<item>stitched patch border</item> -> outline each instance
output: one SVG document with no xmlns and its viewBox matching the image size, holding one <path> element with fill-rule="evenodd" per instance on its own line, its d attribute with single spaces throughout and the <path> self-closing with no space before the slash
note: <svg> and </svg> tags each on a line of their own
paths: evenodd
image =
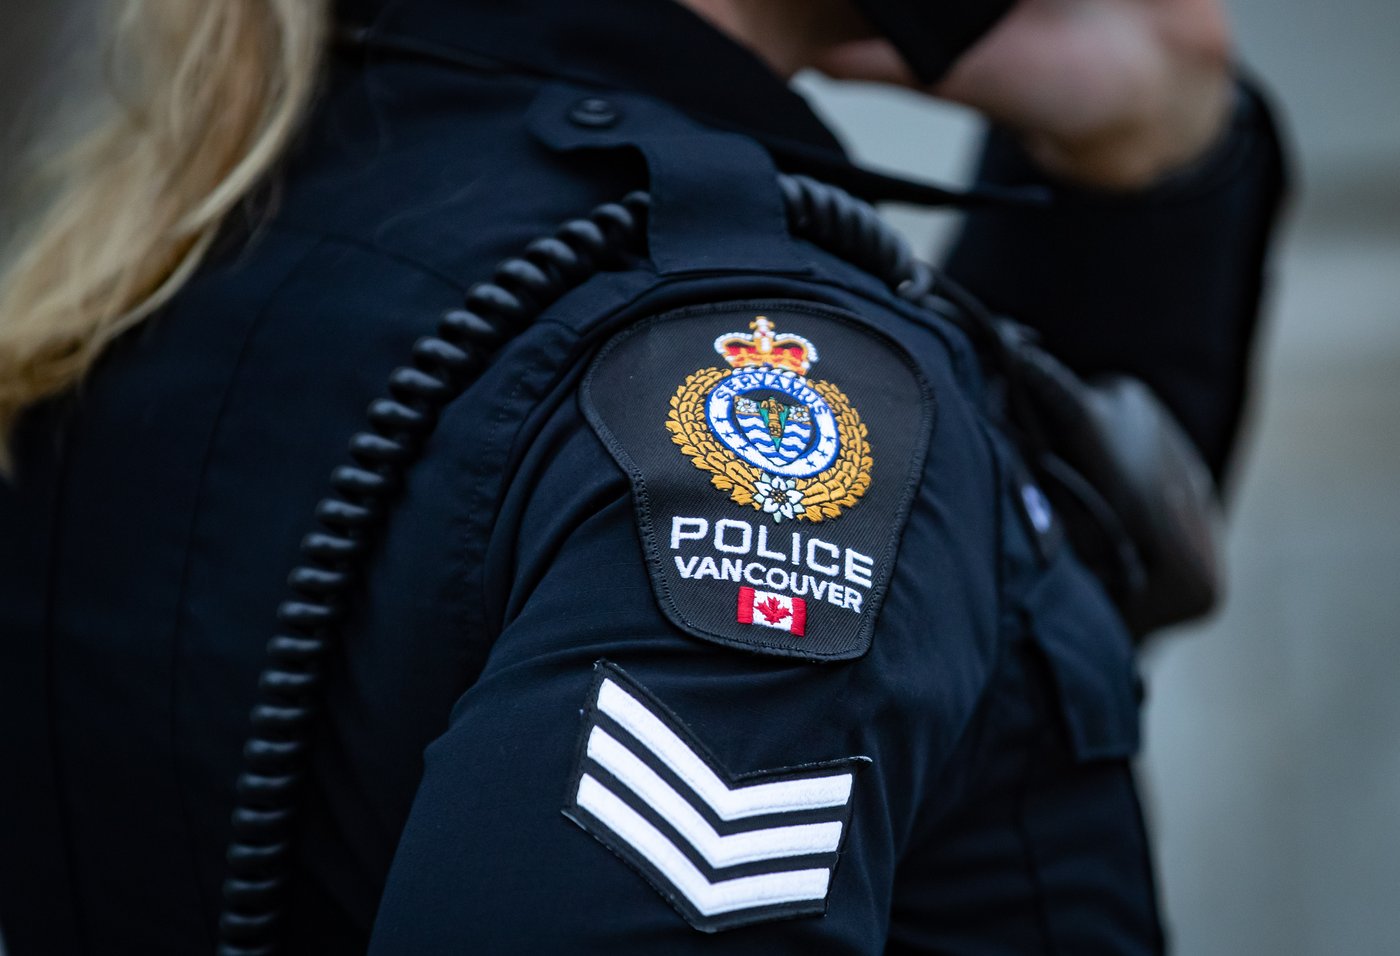
<svg viewBox="0 0 1400 956">
<path fill-rule="evenodd" d="M 673 309 L 625 328 L 601 348 L 580 384 L 580 407 L 610 453 L 631 479 L 639 533 L 659 607 L 677 627 L 699 638 L 752 652 L 817 661 L 851 660 L 867 653 L 938 415 L 933 388 L 901 341 L 874 323 L 836 305 L 804 300 L 754 298 Z M 801 635 L 789 629 L 749 626 L 733 614 L 743 586 L 804 600 L 807 614 Z M 793 439 L 793 447 L 759 469 L 751 452 L 762 437 L 758 416 L 765 404 L 773 428 L 775 443 Z M 717 400 L 731 430 L 722 436 L 707 404 L 741 372 L 774 377 L 766 392 L 745 381 Z M 707 392 L 691 381 L 698 359 L 718 353 Z M 822 380 L 809 382 L 803 374 L 821 346 Z M 817 448 L 824 422 L 834 423 L 835 450 Z M 720 440 L 748 427 L 747 446 Z M 798 485 L 812 479 L 823 487 Z"/>
</svg>

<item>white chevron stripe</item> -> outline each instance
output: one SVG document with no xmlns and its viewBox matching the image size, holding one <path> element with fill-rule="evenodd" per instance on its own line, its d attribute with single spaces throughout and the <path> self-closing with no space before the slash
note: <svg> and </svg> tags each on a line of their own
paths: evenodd
<svg viewBox="0 0 1400 956">
<path fill-rule="evenodd" d="M 689 802 L 659 775 L 601 727 L 594 726 L 587 744 L 587 755 L 605 768 L 674 826 L 712 867 L 724 867 L 755 861 L 834 851 L 839 848 L 843 826 L 840 821 L 773 827 L 721 836 Z"/>
<path fill-rule="evenodd" d="M 722 820 L 729 821 L 764 814 L 843 806 L 850 800 L 854 774 L 847 772 L 808 778 L 752 784 L 730 789 L 697 753 L 642 703 L 611 679 L 604 679 L 598 694 L 598 708 L 630 733 L 699 795 Z"/>
<path fill-rule="evenodd" d="M 669 839 L 592 776 L 585 774 L 580 781 L 576 802 L 615 833 L 650 863 L 705 917 L 762 906 L 821 899 L 825 897 L 831 876 L 829 868 L 797 870 L 747 876 L 711 883 Z"/>
</svg>

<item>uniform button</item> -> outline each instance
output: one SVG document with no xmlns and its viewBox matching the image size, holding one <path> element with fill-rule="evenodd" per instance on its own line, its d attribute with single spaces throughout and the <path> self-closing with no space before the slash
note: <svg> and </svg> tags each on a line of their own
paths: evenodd
<svg viewBox="0 0 1400 956">
<path fill-rule="evenodd" d="M 621 112 L 608 100 L 595 97 L 590 97 L 581 100 L 573 106 L 568 117 L 578 126 L 593 128 L 607 128 L 615 125 L 621 118 Z"/>
</svg>

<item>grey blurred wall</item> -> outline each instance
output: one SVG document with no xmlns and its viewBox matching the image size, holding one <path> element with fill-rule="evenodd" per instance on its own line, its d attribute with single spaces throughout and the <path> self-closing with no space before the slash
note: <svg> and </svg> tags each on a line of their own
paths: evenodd
<svg viewBox="0 0 1400 956">
<path fill-rule="evenodd" d="M 32 94 L 35 81 L 41 74 L 55 40 L 55 26 L 64 17 L 63 4 L 37 2 L 33 0 L 8 0 L 4 31 L 0 33 L 0 169 L 10 167 L 13 156 L 13 149 L 24 134 L 32 128 L 39 106 Z"/>
<path fill-rule="evenodd" d="M 0 24 L 0 246 L 9 241 L 25 210 L 32 205 L 39 186 L 34 172 L 42 168 L 38 140 L 42 133 L 45 142 L 61 142 L 63 132 L 83 115 L 70 91 L 91 88 L 101 71 L 100 58 L 84 42 L 92 33 L 92 12 L 102 0 L 5 0 Z"/>
<path fill-rule="evenodd" d="M 1151 685 L 1142 773 L 1159 850 L 1166 915 L 1178 952 L 1187 956 L 1364 956 L 1400 953 L 1400 643 L 1400 152 L 1400 3 L 1384 0 L 1321 4 L 1298 0 L 1229 0 L 1246 60 L 1268 80 L 1288 114 L 1307 187 L 1277 258 L 1269 329 L 1263 340 L 1254 417 L 1231 519 L 1232 595 L 1214 622 L 1164 639 L 1144 661 Z M 5 28 L 0 34 L 0 234 L 13 219 L 14 199 L 4 191 L 20 134 L 48 116 L 63 87 L 95 73 L 95 60 L 75 40 L 85 32 L 70 10 L 94 0 L 6 0 Z M 926 178 L 958 179 L 970 154 L 978 123 L 965 113 L 896 92 L 848 88 L 805 77 L 801 85 L 865 161 Z M 944 241 L 951 223 L 928 213 L 892 208 L 887 214 L 923 249 Z"/>
</svg>

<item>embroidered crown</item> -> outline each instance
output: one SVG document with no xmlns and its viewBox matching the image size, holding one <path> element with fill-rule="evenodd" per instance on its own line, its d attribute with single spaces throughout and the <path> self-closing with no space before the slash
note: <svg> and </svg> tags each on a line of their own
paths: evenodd
<svg viewBox="0 0 1400 956">
<path fill-rule="evenodd" d="M 765 316 L 760 315 L 750 324 L 751 334 L 736 332 L 727 333 L 717 338 L 714 344 L 715 349 L 734 369 L 765 366 L 792 371 L 804 376 L 810 367 L 819 357 L 815 346 L 805 338 L 791 333 L 776 334 L 773 323 Z"/>
</svg>

